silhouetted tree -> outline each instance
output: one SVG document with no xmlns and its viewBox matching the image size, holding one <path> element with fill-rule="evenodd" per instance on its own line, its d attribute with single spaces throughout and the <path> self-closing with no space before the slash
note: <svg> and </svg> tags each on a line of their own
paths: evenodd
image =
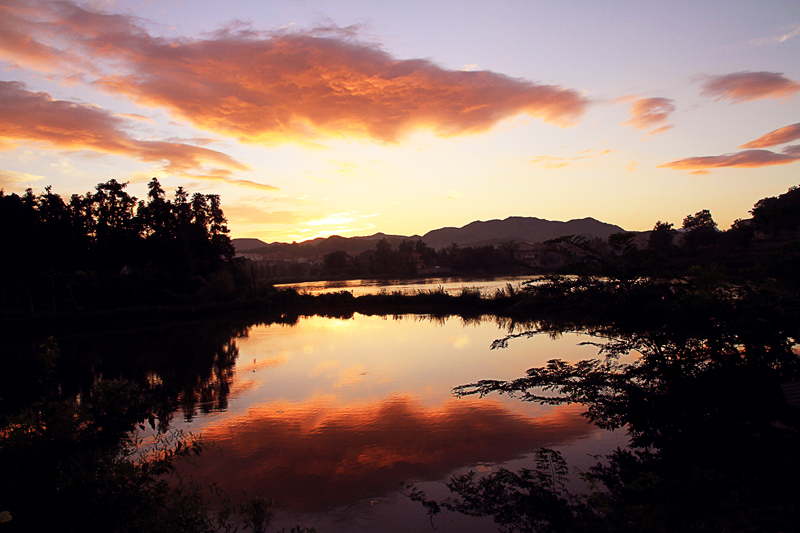
<svg viewBox="0 0 800 533">
<path fill-rule="evenodd" d="M 350 257 L 345 251 L 335 251 L 324 256 L 323 263 L 325 272 L 334 275 L 342 274 L 347 269 Z"/>
<path fill-rule="evenodd" d="M 97 185 L 94 193 L 73 194 L 68 205 L 49 187 L 37 197 L 30 188 L 23 196 L 0 194 L 0 245 L 13 261 L 3 261 L 1 287 L 4 306 L 29 307 L 35 311 L 46 298 L 48 309 L 59 310 L 55 300 L 68 298 L 71 308 L 79 306 L 74 288 L 83 287 L 83 296 L 97 303 L 106 299 L 105 306 L 116 300 L 136 301 L 149 295 L 194 292 L 214 277 L 216 285 L 224 286 L 223 278 L 234 280 L 238 271 L 232 262 L 234 253 L 218 195 L 194 194 L 190 203 L 187 192 L 179 187 L 172 202 L 167 200 L 158 180 L 154 178 L 148 185 L 147 201 L 139 201 L 126 192 L 127 184 L 111 180 Z M 126 278 L 125 284 L 118 278 L 122 275 Z M 117 293 L 125 287 L 125 294 Z"/>
<path fill-rule="evenodd" d="M 800 226 L 800 188 L 793 186 L 785 193 L 777 197 L 770 197 L 759 200 L 751 211 L 754 226 L 757 230 L 766 234 L 775 234 L 780 232 L 791 233 L 796 232 Z"/>
<path fill-rule="evenodd" d="M 709 210 L 705 209 L 692 215 L 688 215 L 684 219 L 682 227 L 686 230 L 690 230 L 702 227 L 711 227 L 716 228 L 717 224 L 714 220 Z"/>
<path fill-rule="evenodd" d="M 391 245 L 386 238 L 381 238 L 376 244 L 376 249 L 373 258 L 373 272 L 377 274 L 388 274 L 392 273 L 394 262 L 394 256 Z"/>
<path fill-rule="evenodd" d="M 672 223 L 657 221 L 649 236 L 648 247 L 651 248 L 665 248 L 672 244 L 676 232 L 673 228 L 673 224 Z"/>
<path fill-rule="evenodd" d="M 796 519 L 794 503 L 800 495 L 795 481 L 800 472 L 796 451 L 800 443 L 800 416 L 785 403 L 779 383 L 800 377 L 800 359 L 792 348 L 800 335 L 796 295 L 773 287 L 761 290 L 737 285 L 663 282 L 589 278 L 556 278 L 548 282 L 527 286 L 524 305 L 543 318 L 528 325 L 514 324 L 515 332 L 495 342 L 493 348 L 501 348 L 514 339 L 540 334 L 555 335 L 566 332 L 581 332 L 595 337 L 599 357 L 574 363 L 555 359 L 511 381 L 485 380 L 454 388 L 456 396 L 503 393 L 541 404 L 581 404 L 591 422 L 605 429 L 625 428 L 631 439 L 629 446 L 604 458 L 583 475 L 593 485 L 590 497 L 566 493 L 560 487 L 539 483 L 532 471 L 455 476 L 447 483 L 454 496 L 442 501 L 430 500 L 417 490 L 411 494 L 435 515 L 443 508 L 475 516 L 490 516 L 507 531 L 650 531 L 791 530 Z"/>
<path fill-rule="evenodd" d="M 691 215 L 687 215 L 683 222 L 683 229 L 686 230 L 686 244 L 689 246 L 707 246 L 712 245 L 718 241 L 719 233 L 717 230 L 717 224 L 714 220 L 709 210 L 705 209 Z"/>
</svg>

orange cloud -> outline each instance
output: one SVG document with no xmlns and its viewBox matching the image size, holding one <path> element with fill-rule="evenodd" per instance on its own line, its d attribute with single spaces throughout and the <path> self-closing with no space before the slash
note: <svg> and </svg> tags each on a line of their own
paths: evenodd
<svg viewBox="0 0 800 533">
<path fill-rule="evenodd" d="M 43 179 L 43 176 L 34 175 L 26 173 L 4 170 L 0 169 L 0 189 L 6 186 L 11 186 L 23 183 L 29 183 L 35 181 L 39 181 Z"/>
<path fill-rule="evenodd" d="M 717 156 L 692 157 L 661 164 L 658 168 L 669 168 L 681 170 L 703 170 L 711 168 L 733 167 L 748 168 L 755 168 L 792 163 L 800 159 L 800 155 L 789 153 L 777 153 L 767 150 L 747 150 L 739 152 Z"/>
<path fill-rule="evenodd" d="M 536 156 L 532 158 L 529 162 L 531 164 L 540 164 L 547 168 L 561 168 L 567 166 L 571 163 L 572 158 L 568 158 L 555 156 L 542 155 L 544 156 Z"/>
<path fill-rule="evenodd" d="M 155 124 L 154 120 L 148 117 L 141 115 L 137 114 L 117 113 L 116 112 L 115 116 L 137 120 L 150 123 Z"/>
<path fill-rule="evenodd" d="M 762 99 L 787 99 L 800 92 L 800 83 L 796 82 L 785 77 L 782 73 L 768 72 L 762 71 L 758 72 L 744 71 L 730 74 L 709 77 L 702 87 L 702 95 L 711 97 L 717 100 L 730 100 L 734 102 L 741 102 Z"/>
<path fill-rule="evenodd" d="M 537 84 L 489 72 L 446 71 L 426 60 L 398 60 L 373 47 L 334 38 L 296 34 L 257 39 L 236 36 L 189 43 L 155 44 L 131 63 L 132 74 L 102 78 L 98 83 L 112 92 L 127 95 L 143 105 L 166 108 L 198 127 L 226 134 L 246 142 L 265 143 L 319 137 L 353 137 L 395 142 L 412 129 L 429 129 L 442 136 L 486 131 L 503 119 L 525 113 L 562 126 L 573 123 L 583 112 L 588 102 L 576 92 L 554 86 Z"/>
<path fill-rule="evenodd" d="M 649 132 L 650 136 L 654 135 L 668 131 L 668 130 L 673 128 L 674 126 L 670 124 L 671 125 L 666 125 L 655 129 Z"/>
<path fill-rule="evenodd" d="M 226 154 L 210 149 L 177 142 L 140 140 L 133 138 L 122 129 L 128 121 L 98 107 L 62 100 L 55 100 L 48 93 L 28 91 L 23 83 L 0 81 L 0 147 L 10 148 L 17 143 L 39 143 L 65 150 L 86 150 L 134 158 L 142 161 L 163 163 L 163 170 L 180 175 L 222 180 L 237 184 L 272 190 L 271 186 L 231 178 L 231 170 L 248 170 L 247 166 Z M 199 174 L 208 163 L 218 165 L 223 168 L 210 168 L 205 176 Z"/>
<path fill-rule="evenodd" d="M 571 157 L 551 156 L 548 155 L 536 156 L 529 160 L 529 164 L 541 164 L 547 168 L 561 168 L 569 165 L 575 161 L 602 156 L 613 152 L 609 148 L 602 151 L 592 150 L 586 150 L 579 152 L 579 155 Z"/>
<path fill-rule="evenodd" d="M 3 0 L 0 6 L 0 59 L 46 72 L 64 73 L 69 81 L 82 80 L 85 75 L 91 73 L 97 74 L 101 71 L 99 61 L 107 57 L 114 48 L 115 35 L 139 33 L 135 17 L 94 12 L 67 1 L 17 0 Z M 95 42 L 93 53 L 87 55 L 82 43 Z"/>
<path fill-rule="evenodd" d="M 45 70 L 52 68 L 57 64 L 60 51 L 38 41 L 33 35 L 34 31 L 33 25 L 28 17 L 37 15 L 39 10 L 34 4 L 18 0 L 5 0 L 0 6 L 0 59 L 11 61 L 20 61 L 27 65 Z"/>
<path fill-rule="evenodd" d="M 251 494 L 269 494 L 278 498 L 282 507 L 297 511 L 312 511 L 340 505 L 374 495 L 392 492 L 402 480 L 438 480 L 458 468 L 482 462 L 498 463 L 514 459 L 539 448 L 573 441 L 597 431 L 580 414 L 581 408 L 566 406 L 534 418 L 510 411 L 499 402 L 488 400 L 450 400 L 436 408 L 425 408 L 407 397 L 396 396 L 381 401 L 340 407 L 322 400 L 297 404 L 277 403 L 253 408 L 246 415 L 202 430 L 202 437 L 218 445 L 197 459 L 198 470 L 190 470 L 195 479 L 219 481 L 221 487 L 233 487 Z"/>
<path fill-rule="evenodd" d="M 659 98 L 645 98 L 634 101 L 631 106 L 631 118 L 622 124 L 631 126 L 638 129 L 643 129 L 656 128 L 649 133 L 654 134 L 660 133 L 673 127 L 668 123 L 670 115 L 675 111 L 675 106 L 672 99 L 657 97 Z"/>
<path fill-rule="evenodd" d="M 772 131 L 748 143 L 744 144 L 739 147 L 744 149 L 753 148 L 764 148 L 790 142 L 800 138 L 800 123 L 790 125 Z"/>
<path fill-rule="evenodd" d="M 188 177 L 210 181 L 218 181 L 234 185 L 265 191 L 276 191 L 280 190 L 278 187 L 249 180 L 232 178 L 233 172 L 226 169 L 214 168 L 216 169 L 210 169 L 210 173 L 198 173 L 184 174 Z"/>
<path fill-rule="evenodd" d="M 203 40 L 156 38 L 148 34 L 135 18 L 89 11 L 68 2 L 36 4 L 36 10 L 17 0 L 11 0 L 6 11 L 24 22 L 32 50 L 19 52 L 14 43 L 1 44 L 4 55 L 53 69 L 67 62 L 72 70 L 95 75 L 94 83 L 113 93 L 126 95 L 142 105 L 163 108 L 197 126 L 256 144 L 327 137 L 366 138 L 393 143 L 413 129 L 427 129 L 443 136 L 487 131 L 505 118 L 526 114 L 562 126 L 576 122 L 590 102 L 576 91 L 505 76 L 491 71 L 450 71 L 423 59 L 398 60 L 373 45 L 356 42 L 348 29 L 330 28 L 302 33 L 262 33 L 251 30 L 223 31 Z M 101 74 L 104 62 L 113 62 L 117 75 Z M 90 66 L 75 58 L 76 52 L 95 59 Z M 64 43 L 65 55 L 50 54 L 57 44 Z"/>
</svg>

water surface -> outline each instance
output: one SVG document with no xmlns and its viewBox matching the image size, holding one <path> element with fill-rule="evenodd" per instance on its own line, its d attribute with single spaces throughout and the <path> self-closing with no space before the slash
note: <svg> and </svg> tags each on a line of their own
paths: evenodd
<svg viewBox="0 0 800 533">
<path fill-rule="evenodd" d="M 510 284 L 514 289 L 518 289 L 526 282 L 535 278 L 531 276 L 504 276 L 490 279 L 480 278 L 443 277 L 420 279 L 366 279 L 331 281 L 318 281 L 276 285 L 277 288 L 293 288 L 299 291 L 315 295 L 343 291 L 351 292 L 355 296 L 370 294 L 398 292 L 404 294 L 443 290 L 452 295 L 457 295 L 462 289 L 475 290 L 486 296 L 492 296 L 496 290 L 504 290 Z"/>
<path fill-rule="evenodd" d="M 393 318 L 357 315 L 349 319 L 301 317 L 295 325 L 275 324 L 253 326 L 235 341 L 238 354 L 223 407 L 196 405 L 174 426 L 196 432 L 215 445 L 190 471 L 197 479 L 218 483 L 233 494 L 266 495 L 276 498 L 282 508 L 275 529 L 300 523 L 313 525 L 323 532 L 432 530 L 423 508 L 403 496 L 405 483 L 414 482 L 432 494 L 446 495 L 440 482 L 453 473 L 471 469 L 487 473 L 500 467 L 532 466 L 531 454 L 541 446 L 561 448 L 575 465 L 585 467 L 591 462 L 587 454 L 604 452 L 625 444 L 623 435 L 602 432 L 585 422 L 579 406 L 539 406 L 503 396 L 453 398 L 452 387 L 482 379 L 510 379 L 523 375 L 526 369 L 556 357 L 573 361 L 596 356 L 596 347 L 578 345 L 586 337 L 569 333 L 554 340 L 544 335 L 512 342 L 507 349 L 490 351 L 491 341 L 506 334 L 506 325 L 489 320 L 465 322 L 460 318 L 438 319 L 413 314 Z M 447 514 L 434 520 L 438 528 L 453 531 L 496 531 L 492 522 Z"/>
</svg>

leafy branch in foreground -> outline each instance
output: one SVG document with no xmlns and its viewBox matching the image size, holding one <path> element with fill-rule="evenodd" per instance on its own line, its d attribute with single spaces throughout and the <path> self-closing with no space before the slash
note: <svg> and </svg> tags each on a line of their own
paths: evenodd
<svg viewBox="0 0 800 533">
<path fill-rule="evenodd" d="M 510 531 L 567 531 L 788 530 L 798 522 L 800 493 L 795 481 L 800 472 L 800 414 L 786 403 L 779 384 L 800 377 L 800 362 L 795 348 L 800 337 L 797 298 L 789 291 L 783 292 L 770 287 L 732 286 L 698 283 L 656 283 L 646 280 L 557 279 L 527 289 L 526 307 L 550 315 L 547 320 L 513 325 L 513 331 L 492 345 L 500 349 L 513 340 L 540 334 L 558 335 L 568 331 L 593 335 L 600 357 L 576 362 L 552 360 L 514 380 L 483 380 L 454 388 L 455 396 L 507 394 L 542 404 L 578 403 L 586 408 L 586 417 L 601 429 L 625 428 L 630 438 L 629 446 L 601 459 L 582 476 L 592 487 L 588 497 L 565 493 L 561 487 L 541 484 L 530 486 L 530 472 L 457 475 L 446 485 L 456 495 L 439 503 L 418 492 L 411 494 L 433 514 L 446 510 L 492 517 Z M 548 516 L 539 509 L 548 502 L 568 501 L 569 513 Z M 504 498 L 510 508 L 498 504 Z"/>
<path fill-rule="evenodd" d="M 491 516 L 500 527 L 500 531 L 530 533 L 537 531 L 567 531 L 575 523 L 590 525 L 596 518 L 586 505 L 584 497 L 570 493 L 565 487 L 568 471 L 567 463 L 558 451 L 543 448 L 536 452 L 536 469 L 520 469 L 516 473 L 503 468 L 480 478 L 474 471 L 452 477 L 446 484 L 451 492 L 458 495 L 438 502 L 427 498 L 426 494 L 412 485 L 407 486 L 411 500 L 421 503 L 428 511 L 433 526 L 433 518 L 444 509 L 476 517 Z"/>
</svg>

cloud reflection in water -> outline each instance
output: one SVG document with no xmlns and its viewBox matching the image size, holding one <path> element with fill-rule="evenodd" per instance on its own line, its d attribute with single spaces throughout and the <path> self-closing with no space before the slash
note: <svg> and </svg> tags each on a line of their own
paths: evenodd
<svg viewBox="0 0 800 533">
<path fill-rule="evenodd" d="M 364 498 L 396 491 L 403 480 L 438 480 L 457 469 L 481 463 L 499 463 L 513 459 L 544 446 L 564 444 L 596 432 L 581 416 L 579 407 L 560 408 L 533 418 L 510 410 L 497 400 L 450 399 L 437 407 L 426 409 L 412 397 L 396 395 L 377 402 L 338 406 L 328 399 L 316 399 L 300 403 L 274 403 L 254 407 L 244 416 L 223 421 L 204 430 L 203 437 L 219 447 L 203 455 L 192 475 L 203 480 L 217 481 L 225 488 L 255 494 L 264 493 L 276 498 L 283 508 L 303 512 L 335 507 Z"/>
</svg>

